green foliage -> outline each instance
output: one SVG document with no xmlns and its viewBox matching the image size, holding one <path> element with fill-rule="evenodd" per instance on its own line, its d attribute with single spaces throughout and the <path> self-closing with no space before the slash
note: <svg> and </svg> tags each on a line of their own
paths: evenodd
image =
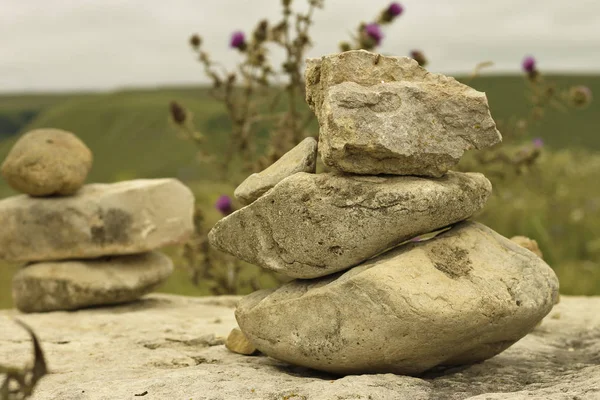
<svg viewBox="0 0 600 400">
<path fill-rule="evenodd" d="M 582 150 L 542 151 L 540 158 L 529 170 L 518 175 L 504 170 L 505 175 L 501 178 L 489 170 L 481 170 L 493 183 L 493 194 L 482 212 L 477 219 L 507 237 L 522 235 L 535 239 L 543 252 L 545 261 L 555 270 L 560 280 L 562 293 L 585 295 L 600 294 L 600 243 L 598 233 L 600 222 L 600 187 L 597 183 L 600 172 L 600 153 L 592 153 Z M 475 164 L 471 164 L 473 156 L 469 155 L 461 161 L 461 169 L 475 171 Z"/>
<path fill-rule="evenodd" d="M 600 121 L 600 103 L 596 101 L 588 108 L 567 113 L 559 110 L 547 110 L 542 121 L 533 129 L 532 136 L 542 137 L 546 145 L 553 149 L 561 149 L 582 148 L 596 151 L 600 151 L 600 139 L 597 128 Z M 521 115 L 528 107 L 526 87 L 523 83 L 524 78 L 515 76 L 482 76 L 469 81 L 465 78 L 458 79 L 481 91 L 486 92 L 494 119 L 506 121 L 516 115 Z M 554 76 L 548 75 L 548 79 L 554 81 L 559 87 L 567 87 L 582 84 L 590 88 L 593 93 L 600 93 L 600 75 L 584 75 Z"/>
</svg>

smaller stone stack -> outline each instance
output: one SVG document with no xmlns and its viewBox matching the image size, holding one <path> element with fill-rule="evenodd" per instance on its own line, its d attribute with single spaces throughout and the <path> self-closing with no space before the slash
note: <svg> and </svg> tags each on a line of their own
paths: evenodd
<svg viewBox="0 0 600 400">
<path fill-rule="evenodd" d="M 114 304 L 132 301 L 153 290 L 169 277 L 173 269 L 173 264 L 169 257 L 155 250 L 167 245 L 182 242 L 193 232 L 194 196 L 186 186 L 174 179 L 135 180 L 109 184 L 84 184 L 92 163 L 92 154 L 88 147 L 72 133 L 56 129 L 39 129 L 27 133 L 18 140 L 2 165 L 2 175 L 10 186 L 24 194 L 0 200 L 0 259 L 27 263 L 14 275 L 12 292 L 15 306 L 23 312 L 39 312 L 59 310 L 73 310 L 85 307 Z"/>
<path fill-rule="evenodd" d="M 243 197 L 250 204 L 219 221 L 208 236 L 212 246 L 250 262 L 297 279 L 276 289 L 259 291 L 243 298 L 235 311 L 242 332 L 257 350 L 285 362 L 339 374 L 381 373 L 418 374 L 434 367 L 478 363 L 503 351 L 531 331 L 551 309 L 558 295 L 558 281 L 551 268 L 533 253 L 484 226 L 467 220 L 483 208 L 493 188 L 483 174 L 448 171 L 459 161 L 465 150 L 485 148 L 502 140 L 490 113 L 485 95 L 451 78 L 427 72 L 412 59 L 383 56 L 360 50 L 309 60 L 306 74 L 307 100 L 320 122 L 319 150 L 323 162 L 334 172 L 315 174 L 313 168 L 290 168 L 289 160 L 315 160 L 316 150 L 310 138 L 289 153 L 305 155 L 280 159 L 288 175 L 278 163 L 263 172 L 260 181 L 266 184 L 252 196 Z M 429 240 L 415 241 L 410 238 L 447 229 Z M 235 193 L 245 192 L 245 181 Z"/>
</svg>

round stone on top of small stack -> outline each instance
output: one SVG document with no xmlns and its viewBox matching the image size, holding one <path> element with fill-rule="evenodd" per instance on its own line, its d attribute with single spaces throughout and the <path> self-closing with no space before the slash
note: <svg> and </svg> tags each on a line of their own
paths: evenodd
<svg viewBox="0 0 600 400">
<path fill-rule="evenodd" d="M 24 134 L 15 144 L 7 156 L 1 167 L 2 176 L 13 189 L 32 196 L 71 195 L 83 186 L 92 165 L 93 158 L 91 150 L 74 134 L 60 129 L 37 129 Z"/>
<path fill-rule="evenodd" d="M 143 179 L 107 184 L 84 184 L 92 159 L 91 151 L 75 135 L 61 130 L 46 129 L 26 133 L 15 145 L 2 166 L 2 174 L 12 187 L 26 193 L 0 200 L 0 259 L 28 263 L 14 275 L 12 291 L 15 304 L 22 312 L 41 312 L 59 310 L 72 310 L 92 306 L 108 305 L 132 301 L 153 290 L 167 279 L 173 270 L 173 264 L 169 257 L 154 250 L 164 246 L 185 241 L 193 231 L 194 196 L 187 186 L 174 179 Z"/>
<path fill-rule="evenodd" d="M 267 183 L 245 207 L 220 220 L 209 233 L 210 245 L 244 260 L 296 279 L 276 289 L 258 291 L 239 300 L 235 317 L 244 336 L 259 352 L 289 363 L 338 374 L 389 373 L 416 375 L 438 366 L 454 366 L 480 362 L 498 354 L 530 332 L 552 308 L 558 296 L 558 281 L 552 269 L 538 256 L 481 224 L 467 220 L 483 209 L 493 187 L 483 174 L 451 172 L 466 150 L 486 148 L 502 140 L 490 113 L 486 96 L 452 78 L 428 72 L 406 57 L 386 57 L 359 49 L 308 61 L 306 73 L 307 101 L 320 122 L 318 149 L 323 162 L 332 172 L 318 174 L 287 167 L 284 174 L 276 164 L 261 173 Z M 410 239 L 426 234 L 432 238 L 414 241 Z"/>
</svg>

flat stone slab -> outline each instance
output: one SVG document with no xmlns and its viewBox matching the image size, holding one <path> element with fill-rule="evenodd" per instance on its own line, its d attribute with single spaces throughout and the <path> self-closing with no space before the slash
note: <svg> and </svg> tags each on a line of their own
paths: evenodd
<svg viewBox="0 0 600 400">
<path fill-rule="evenodd" d="M 173 270 L 173 263 L 169 257 L 159 252 L 149 252 L 140 254 L 104 257 L 97 259 L 32 263 L 21 268 L 15 275 L 12 282 L 13 301 L 17 308 L 24 312 L 39 312 L 61 310 L 72 310 L 92 306 L 115 304 L 133 301 L 155 289 L 169 277 Z"/>
<path fill-rule="evenodd" d="M 486 95 L 452 78 L 439 74 L 429 73 L 414 60 L 406 57 L 388 57 L 362 50 L 356 50 L 308 60 L 306 72 L 307 102 L 318 118 L 320 127 L 319 148 L 323 163 L 338 171 L 371 175 L 380 174 L 414 175 L 439 177 L 459 162 L 465 150 L 487 148 L 501 141 L 501 137 L 491 116 Z"/>
<path fill-rule="evenodd" d="M 226 400 L 230 399 L 347 400 L 365 399 L 378 400 L 530 400 L 598 400 L 600 393 L 600 297 L 581 297 L 561 296 L 561 301 L 534 331 L 498 356 L 470 367 L 441 370 L 420 378 L 388 374 L 335 376 L 289 365 L 264 356 L 245 356 L 232 353 L 225 348 L 224 339 L 236 325 L 233 307 L 238 297 L 214 297 L 196 298 L 162 295 L 149 295 L 142 300 L 128 305 L 75 311 L 23 315 L 14 310 L 0 310 L 0 364 L 25 365 L 31 361 L 31 344 L 26 333 L 9 319 L 15 316 L 30 325 L 39 336 L 51 371 L 37 386 L 32 400 L 190 399 L 199 400 Z"/>
<path fill-rule="evenodd" d="M 276 289 L 261 290 L 244 297 L 237 306 L 236 317 L 242 331 L 256 348 L 269 356 L 298 365 L 338 374 L 387 373 L 418 375 L 437 366 L 458 366 L 482 361 L 503 351 L 530 332 L 550 311 L 558 298 L 558 279 L 550 267 L 535 254 L 481 224 L 468 221 L 459 224 L 429 240 L 407 243 L 342 273 L 313 280 L 295 280 Z"/>
<path fill-rule="evenodd" d="M 298 173 L 285 179 L 253 203 L 220 220 L 208 234 L 211 245 L 246 261 L 295 278 L 313 278 L 328 275 L 354 266 L 408 239 L 466 219 L 481 210 L 491 192 L 491 184 L 482 174 L 450 172 L 443 177 L 435 179 L 393 176 L 382 177 L 353 175 Z"/>
<path fill-rule="evenodd" d="M 238 186 L 234 192 L 234 196 L 245 205 L 252 203 L 282 180 L 289 176 L 299 172 L 315 173 L 316 168 L 317 146 L 317 142 L 313 137 L 308 137 L 284 155 L 272 165 L 259 173 L 252 174 Z"/>
<path fill-rule="evenodd" d="M 190 189 L 176 179 L 143 179 L 108 184 L 87 184 L 73 196 L 67 197 L 35 198 L 26 195 L 14 196 L 0 201 L 0 258 L 11 261 L 46 261 L 66 259 L 93 258 L 109 255 L 121 255 L 145 252 L 186 240 L 193 231 L 194 197 Z"/>
</svg>

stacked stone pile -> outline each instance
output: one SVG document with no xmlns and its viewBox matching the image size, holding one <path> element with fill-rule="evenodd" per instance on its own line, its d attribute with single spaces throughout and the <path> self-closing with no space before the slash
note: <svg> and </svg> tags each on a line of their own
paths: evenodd
<svg viewBox="0 0 600 400">
<path fill-rule="evenodd" d="M 16 307 L 25 312 L 72 310 L 90 306 L 114 304 L 132 301 L 151 291 L 166 280 L 173 270 L 173 264 L 169 257 L 154 250 L 185 240 L 193 231 L 193 194 L 186 186 L 174 179 L 135 180 L 109 184 L 84 184 L 92 163 L 92 152 L 72 133 L 55 129 L 39 129 L 25 134 L 14 146 L 2 166 L 2 175 L 13 188 L 25 194 L 0 200 L 0 260 L 28 263 L 18 271 L 13 280 L 13 297 Z"/>
<path fill-rule="evenodd" d="M 498 354 L 530 332 L 552 308 L 558 296 L 558 280 L 550 267 L 538 256 L 483 225 L 467 220 L 483 208 L 493 188 L 483 174 L 450 172 L 465 150 L 485 148 L 502 141 L 490 113 L 485 95 L 451 78 L 427 72 L 412 59 L 381 56 L 360 50 L 309 60 L 306 74 L 307 100 L 320 122 L 319 150 L 322 160 L 333 172 L 315 174 L 314 170 L 282 174 L 276 165 L 261 173 L 268 187 L 248 205 L 218 222 L 208 236 L 213 246 L 244 260 L 298 279 L 271 290 L 261 290 L 243 298 L 237 306 L 236 318 L 243 333 L 257 350 L 282 361 L 339 374 L 380 373 L 419 374 L 434 367 L 477 363 Z M 305 156 L 293 159 L 315 159 L 316 148 L 304 145 Z M 442 232 L 427 240 L 409 240 L 419 235 Z"/>
</svg>

